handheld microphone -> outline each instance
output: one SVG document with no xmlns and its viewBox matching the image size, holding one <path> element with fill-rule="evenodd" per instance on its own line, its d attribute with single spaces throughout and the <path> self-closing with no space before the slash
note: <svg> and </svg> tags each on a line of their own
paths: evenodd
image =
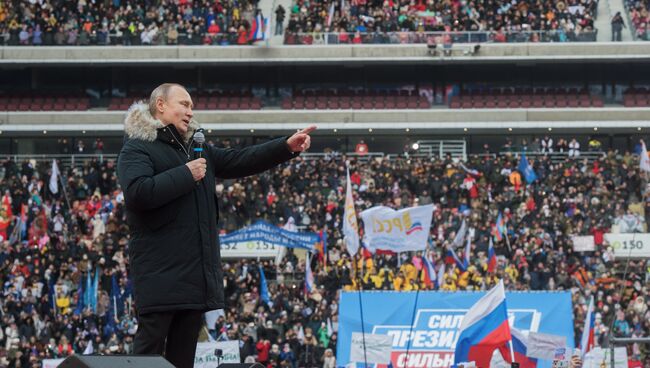
<svg viewBox="0 0 650 368">
<path fill-rule="evenodd" d="M 199 146 L 194 147 L 195 157 L 196 158 L 201 158 L 202 156 L 203 149 L 203 145 L 205 142 L 205 136 L 201 127 L 194 132 L 193 139 L 198 145 Z"/>
</svg>

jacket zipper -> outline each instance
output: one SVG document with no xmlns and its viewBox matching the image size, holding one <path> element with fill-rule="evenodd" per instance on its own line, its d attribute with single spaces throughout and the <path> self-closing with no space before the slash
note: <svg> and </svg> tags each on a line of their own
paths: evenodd
<svg viewBox="0 0 650 368">
<path fill-rule="evenodd" d="M 176 140 L 176 141 L 178 144 L 182 149 L 185 153 L 188 161 L 190 160 L 190 156 L 188 151 L 181 142 L 176 136 L 174 132 L 170 128 L 169 132 L 173 135 Z"/>
</svg>

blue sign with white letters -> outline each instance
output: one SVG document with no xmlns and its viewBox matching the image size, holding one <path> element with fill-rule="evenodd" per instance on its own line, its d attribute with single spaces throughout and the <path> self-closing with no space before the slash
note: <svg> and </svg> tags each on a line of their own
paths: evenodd
<svg viewBox="0 0 650 368">
<path fill-rule="evenodd" d="M 368 334 L 384 334 L 392 337 L 391 363 L 394 368 L 450 367 L 454 360 L 454 352 L 460 326 L 465 314 L 485 292 L 438 292 L 430 291 L 414 292 L 372 291 L 361 293 L 361 299 L 357 292 L 342 292 L 339 309 L 339 324 L 337 354 L 337 365 L 342 367 L 349 363 L 352 332 L 362 332 L 360 299 L 363 307 L 364 331 Z M 569 348 L 574 346 L 573 314 L 570 292 L 506 292 L 506 299 L 510 325 L 525 333 L 536 332 L 565 336 Z M 550 367 L 550 362 L 540 361 L 537 367 Z"/>
<path fill-rule="evenodd" d="M 261 220 L 252 225 L 218 237 L 221 245 L 258 241 L 291 248 L 302 248 L 313 252 L 315 244 L 320 241 L 319 235 L 311 232 L 294 232 L 283 229 Z"/>
</svg>

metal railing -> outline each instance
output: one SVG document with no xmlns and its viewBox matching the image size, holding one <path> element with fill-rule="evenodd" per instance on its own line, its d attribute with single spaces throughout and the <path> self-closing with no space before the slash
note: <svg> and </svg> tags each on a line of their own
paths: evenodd
<svg viewBox="0 0 650 368">
<path fill-rule="evenodd" d="M 463 161 L 467 161 L 467 156 L 466 141 L 462 140 L 423 140 L 415 142 L 418 146 L 416 153 L 409 155 L 415 157 L 423 156 L 428 157 L 438 157 L 439 159 L 443 159 L 448 155 L 455 159 L 460 159 Z"/>
<path fill-rule="evenodd" d="M 426 44 L 449 45 L 456 43 L 515 43 L 538 42 L 595 42 L 597 38 L 597 30 L 580 32 L 557 30 L 548 30 L 546 31 L 507 31 L 503 32 L 489 31 L 435 32 L 371 32 L 363 33 L 359 32 L 307 33 L 299 33 L 285 32 L 285 44 L 295 45 L 308 44 L 323 44 L 327 45 L 348 44 Z"/>
<path fill-rule="evenodd" d="M 12 154 L 10 155 L 4 155 L 0 157 L 10 159 L 16 162 L 22 162 L 26 160 L 35 161 L 38 163 L 51 163 L 53 159 L 56 159 L 61 168 L 82 167 L 85 163 L 95 160 L 101 163 L 105 160 L 115 160 L 118 155 L 116 154 Z"/>
<path fill-rule="evenodd" d="M 151 46 L 160 46 L 169 45 L 173 46 L 182 45 L 190 46 L 203 45 L 223 46 L 234 45 L 248 45 L 252 43 L 247 39 L 241 44 L 237 33 L 179 33 L 171 37 L 165 32 L 161 32 L 152 37 L 149 42 L 142 42 L 141 33 L 126 34 L 118 35 L 101 32 L 94 32 L 91 34 L 82 32 L 76 37 L 70 38 L 66 32 L 63 37 L 52 37 L 40 36 L 40 43 L 34 44 L 33 37 L 30 37 L 27 43 L 22 43 L 13 35 L 5 34 L 0 33 L 0 46 Z M 71 39 L 75 41 L 71 43 L 67 42 Z"/>
<path fill-rule="evenodd" d="M 513 155 L 518 158 L 521 154 L 525 153 L 527 157 L 531 158 L 540 157 L 549 157 L 552 163 L 558 163 L 563 162 L 568 159 L 579 160 L 586 160 L 590 162 L 597 160 L 607 153 L 600 151 L 584 151 L 578 150 L 578 153 L 572 152 L 570 155 L 570 152 L 551 152 L 529 151 L 502 151 L 497 154 L 501 156 L 508 155 Z"/>
<path fill-rule="evenodd" d="M 369 152 L 364 154 L 360 154 L 355 152 L 339 153 L 330 153 L 318 152 L 320 153 L 312 152 L 305 152 L 300 155 L 303 159 L 307 160 L 311 160 L 325 158 L 331 158 L 340 157 L 344 155 L 347 157 L 353 157 L 359 160 L 369 160 L 375 158 L 382 158 L 386 155 L 382 152 Z"/>
</svg>

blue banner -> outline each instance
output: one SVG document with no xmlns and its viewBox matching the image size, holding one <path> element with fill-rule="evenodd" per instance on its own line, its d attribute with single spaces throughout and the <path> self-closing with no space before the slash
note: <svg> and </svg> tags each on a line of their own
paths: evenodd
<svg viewBox="0 0 650 368">
<path fill-rule="evenodd" d="M 290 248 L 301 248 L 313 251 L 316 243 L 320 241 L 318 234 L 309 232 L 294 232 L 283 229 L 261 220 L 252 225 L 219 237 L 221 245 L 255 241 L 259 241 Z"/>
<path fill-rule="evenodd" d="M 458 329 L 467 311 L 485 292 L 419 292 L 400 292 L 378 291 L 376 292 L 362 292 L 361 299 L 364 318 L 364 331 L 368 334 L 385 334 L 392 337 L 393 343 L 391 361 L 394 368 L 450 367 L 454 360 L 454 350 L 458 336 Z M 531 331 L 566 336 L 568 347 L 574 347 L 573 313 L 570 292 L 514 292 L 505 294 L 510 324 L 526 334 Z M 338 341 L 337 350 L 337 366 L 346 366 L 349 362 L 352 332 L 362 332 L 358 292 L 341 292 Z M 550 362 L 540 361 L 537 367 L 550 367 Z"/>
</svg>

